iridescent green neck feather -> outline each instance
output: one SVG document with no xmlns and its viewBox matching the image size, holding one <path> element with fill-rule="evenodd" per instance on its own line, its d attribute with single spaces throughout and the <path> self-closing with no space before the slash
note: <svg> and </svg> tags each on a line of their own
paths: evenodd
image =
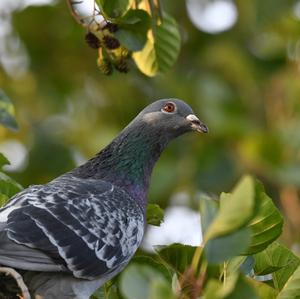
<svg viewBox="0 0 300 299">
<path fill-rule="evenodd" d="M 95 178 L 110 181 L 128 191 L 135 199 L 139 201 L 145 206 L 146 204 L 146 196 L 153 167 L 168 142 L 168 138 L 159 131 L 149 127 L 148 125 L 142 122 L 133 122 L 127 127 L 106 147 L 93 158 L 78 168 L 73 171 L 73 174 L 82 178 Z"/>
</svg>

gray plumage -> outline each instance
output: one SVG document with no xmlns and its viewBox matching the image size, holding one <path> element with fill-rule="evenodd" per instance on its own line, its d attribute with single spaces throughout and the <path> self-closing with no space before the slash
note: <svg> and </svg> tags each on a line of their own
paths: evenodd
<svg viewBox="0 0 300 299">
<path fill-rule="evenodd" d="M 145 211 L 149 181 L 153 166 L 170 140 L 186 132 L 193 130 L 207 132 L 206 126 L 195 117 L 190 107 L 182 101 L 174 99 L 156 101 L 147 107 L 103 150 L 88 162 L 44 185 L 31 186 L 13 197 L 6 206 L 0 209 L 0 264 L 24 271 L 24 279 L 33 295 L 42 295 L 45 299 L 60 298 L 73 298 L 84 299 L 89 297 L 96 289 L 123 269 L 134 254 L 142 240 L 145 224 Z"/>
</svg>

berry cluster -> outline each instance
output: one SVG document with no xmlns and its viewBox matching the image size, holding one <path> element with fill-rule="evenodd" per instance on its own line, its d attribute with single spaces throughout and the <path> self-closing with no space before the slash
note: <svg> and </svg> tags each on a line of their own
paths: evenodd
<svg viewBox="0 0 300 299">
<path fill-rule="evenodd" d="M 90 47 L 94 49 L 98 49 L 99 55 L 97 62 L 98 67 L 101 72 L 105 75 L 111 75 L 114 69 L 122 73 L 128 73 L 129 69 L 127 61 L 131 56 L 130 52 L 126 48 L 121 45 L 119 41 L 113 34 L 118 30 L 118 25 L 113 23 L 107 22 L 105 26 L 98 30 L 94 32 L 89 31 L 85 36 L 85 40 Z"/>
</svg>

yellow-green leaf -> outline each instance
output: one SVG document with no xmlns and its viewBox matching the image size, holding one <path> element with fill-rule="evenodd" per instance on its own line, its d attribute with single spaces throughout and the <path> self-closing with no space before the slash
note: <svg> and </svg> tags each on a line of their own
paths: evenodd
<svg viewBox="0 0 300 299">
<path fill-rule="evenodd" d="M 283 288 L 280 292 L 277 298 L 278 299 L 299 299 L 300 297 L 300 266 L 298 266 L 298 267 L 290 277 L 286 283 Z"/>
<path fill-rule="evenodd" d="M 149 76 L 154 76 L 159 72 L 163 73 L 169 70 L 176 60 L 178 56 L 180 48 L 180 44 L 181 40 L 179 31 L 176 22 L 171 16 L 165 15 L 162 22 L 160 24 L 156 24 L 148 34 L 148 39 L 144 47 L 141 51 L 133 53 L 133 58 L 139 69 L 145 74 Z"/>
<path fill-rule="evenodd" d="M 265 283 L 255 280 L 256 279 L 247 278 L 248 283 L 253 286 L 254 289 L 260 299 L 275 299 L 278 293 L 279 292 Z"/>
<path fill-rule="evenodd" d="M 232 232 L 241 228 L 246 225 L 254 214 L 255 206 L 255 184 L 253 178 L 249 176 L 244 176 L 240 181 L 231 194 L 221 194 L 220 208 L 219 212 L 214 220 L 210 226 L 205 236 L 205 240 L 207 240 L 228 234 Z"/>
</svg>

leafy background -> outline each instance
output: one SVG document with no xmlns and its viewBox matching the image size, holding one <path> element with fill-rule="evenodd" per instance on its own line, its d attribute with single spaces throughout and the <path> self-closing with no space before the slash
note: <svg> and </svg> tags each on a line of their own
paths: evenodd
<svg viewBox="0 0 300 299">
<path fill-rule="evenodd" d="M 184 99 L 193 107 L 195 112 L 211 128 L 208 136 L 192 134 L 179 138 L 166 150 L 154 171 L 149 197 L 150 201 L 164 207 L 171 205 L 173 197 L 184 194 L 184 205 L 198 210 L 200 194 L 206 193 L 214 197 L 231 190 L 243 173 L 250 173 L 263 182 L 266 190 L 284 216 L 285 224 L 280 240 L 296 253 L 300 254 L 300 203 L 299 199 L 300 177 L 300 72 L 300 2 L 291 0 L 239 1 L 231 2 L 237 10 L 237 19 L 233 26 L 227 30 L 213 34 L 195 27 L 188 14 L 185 1 L 163 1 L 164 9 L 178 21 L 182 42 L 179 56 L 174 66 L 166 72 L 150 78 L 142 74 L 131 61 L 129 74 L 116 73 L 108 77 L 101 74 L 96 66 L 97 52 L 87 46 L 84 40 L 85 31 L 72 18 L 64 0 L 52 2 L 48 5 L 29 6 L 20 0 L 0 3 L 2 28 L 0 32 L 0 87 L 14 103 L 19 130 L 15 132 L 0 126 L 0 152 L 8 151 L 6 156 L 25 157 L 19 167 L 7 169 L 10 176 L 24 186 L 31 184 L 44 183 L 75 166 L 94 154 L 111 140 L 145 105 L 158 98 L 175 97 Z M 157 283 L 164 291 L 164 276 Z M 145 277 L 153 275 L 146 268 Z M 10 123 L 11 128 L 15 128 L 16 124 Z M 212 4 L 216 1 L 205 1 Z"/>
</svg>

